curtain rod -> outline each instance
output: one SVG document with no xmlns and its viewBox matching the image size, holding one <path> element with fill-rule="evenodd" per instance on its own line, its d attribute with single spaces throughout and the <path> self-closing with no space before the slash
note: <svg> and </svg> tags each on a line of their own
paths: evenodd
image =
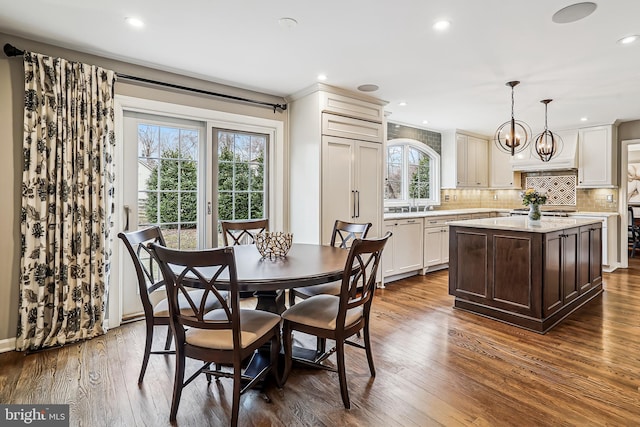
<svg viewBox="0 0 640 427">
<path fill-rule="evenodd" d="M 223 98 L 272 108 L 274 113 L 278 110 L 283 111 L 287 110 L 287 104 L 279 104 L 260 101 L 224 94 L 209 91 L 180 85 L 173 84 L 140 77 L 117 73 L 118 78 L 122 79 L 135 81 L 162 86 L 181 90 Z M 8 43 L 4 45 L 4 53 L 9 57 L 21 56 L 25 52 Z"/>
</svg>

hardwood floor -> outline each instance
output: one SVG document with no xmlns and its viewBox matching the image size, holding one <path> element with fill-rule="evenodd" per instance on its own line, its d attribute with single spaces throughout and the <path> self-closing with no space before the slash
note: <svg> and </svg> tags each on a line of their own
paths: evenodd
<svg viewBox="0 0 640 427">
<path fill-rule="evenodd" d="M 377 377 L 370 378 L 364 351 L 347 347 L 347 372 L 352 410 L 342 408 L 337 373 L 297 368 L 281 391 L 269 382 L 264 392 L 250 391 L 241 398 L 240 424 L 252 426 L 388 426 L 468 425 L 483 426 L 638 425 L 640 419 L 640 261 L 632 260 L 632 268 L 604 275 L 605 292 L 544 336 L 451 308 L 454 300 L 447 293 L 447 271 L 441 271 L 396 282 L 377 292 L 372 315 L 372 341 Z M 70 403 L 71 425 L 90 426 L 168 426 L 173 376 L 173 356 L 152 356 L 143 385 L 137 385 L 144 340 L 144 323 L 135 321 L 91 341 L 29 355 L 13 352 L 0 355 L 0 403 Z M 178 414 L 178 426 L 229 425 L 231 403 L 231 381 L 224 379 L 208 386 L 203 376 L 185 388 Z M 311 346 L 316 340 L 297 336 Z"/>
</svg>

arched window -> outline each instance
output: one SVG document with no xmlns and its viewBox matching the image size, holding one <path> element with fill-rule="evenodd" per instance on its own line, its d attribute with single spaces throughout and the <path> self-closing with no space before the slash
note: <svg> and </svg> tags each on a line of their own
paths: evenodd
<svg viewBox="0 0 640 427">
<path fill-rule="evenodd" d="M 385 186 L 385 206 L 424 205 L 440 205 L 440 155 L 427 145 L 415 140 L 402 138 L 387 141 L 387 170 Z"/>
</svg>

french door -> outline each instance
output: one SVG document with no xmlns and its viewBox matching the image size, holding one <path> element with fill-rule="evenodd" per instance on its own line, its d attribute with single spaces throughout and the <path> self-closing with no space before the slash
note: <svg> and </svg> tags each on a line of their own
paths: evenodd
<svg viewBox="0 0 640 427">
<path fill-rule="evenodd" d="M 258 133 L 227 129 L 213 128 L 212 133 L 213 152 L 212 166 L 213 170 L 212 189 L 212 199 L 214 203 L 212 210 L 213 229 L 218 231 L 214 235 L 213 246 L 223 246 L 220 224 L 220 220 L 260 219 L 268 217 L 268 172 L 269 134 Z"/>
<path fill-rule="evenodd" d="M 183 249 L 195 249 L 203 246 L 204 236 L 204 206 L 199 201 L 203 199 L 202 180 L 204 166 L 200 160 L 205 142 L 205 122 L 201 122 L 156 115 L 125 111 L 123 115 L 124 137 L 123 180 L 125 184 L 121 185 L 125 214 L 124 229 L 134 230 L 153 225 L 160 225 L 168 247 Z M 133 265 L 128 261 L 123 264 L 125 278 L 132 278 L 124 281 L 122 292 L 122 313 L 123 319 L 142 311 Z"/>
</svg>

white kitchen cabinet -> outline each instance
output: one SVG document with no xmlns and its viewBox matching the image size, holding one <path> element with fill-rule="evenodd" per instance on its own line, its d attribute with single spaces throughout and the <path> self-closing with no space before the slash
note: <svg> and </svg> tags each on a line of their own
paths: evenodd
<svg viewBox="0 0 640 427">
<path fill-rule="evenodd" d="M 578 187 L 589 188 L 604 188 L 617 187 L 618 183 L 617 174 L 617 127 L 610 125 L 579 129 L 578 135 Z"/>
<path fill-rule="evenodd" d="M 488 140 L 474 136 L 459 132 L 451 133 L 446 132 L 442 134 L 442 188 L 486 188 L 488 184 Z"/>
<path fill-rule="evenodd" d="M 511 155 L 499 149 L 495 143 L 489 142 L 490 148 L 490 156 L 489 171 L 490 179 L 489 184 L 490 188 L 521 189 L 521 172 L 514 172 L 511 165 Z"/>
<path fill-rule="evenodd" d="M 381 236 L 383 203 L 383 162 L 384 122 L 383 107 L 386 103 L 366 95 L 356 94 L 326 85 L 318 84 L 289 97 L 290 130 L 289 162 L 286 166 L 290 169 L 289 184 L 290 205 L 289 228 L 297 243 L 329 243 L 332 229 L 336 219 L 352 222 L 372 222 L 369 237 Z"/>
<path fill-rule="evenodd" d="M 351 222 L 379 224 L 379 211 L 382 204 L 382 144 L 328 136 L 323 136 L 322 159 L 322 199 L 331 203 L 322 203 L 322 242 L 330 242 L 335 219 Z M 371 237 L 378 236 L 376 232 L 369 235 Z"/>
<path fill-rule="evenodd" d="M 455 216 L 445 216 L 441 217 L 431 217 L 425 218 L 424 227 L 424 237 L 423 264 L 425 271 L 431 267 L 448 263 L 449 259 L 449 229 L 447 222 L 457 219 Z"/>
<path fill-rule="evenodd" d="M 423 257 L 422 253 L 423 243 L 423 222 L 421 218 L 412 218 L 414 219 L 392 220 L 384 220 L 384 232 L 389 231 L 393 233 L 392 237 L 388 241 L 383 252 L 383 257 L 382 261 L 384 277 L 394 276 L 421 270 L 423 267 Z"/>
</svg>

